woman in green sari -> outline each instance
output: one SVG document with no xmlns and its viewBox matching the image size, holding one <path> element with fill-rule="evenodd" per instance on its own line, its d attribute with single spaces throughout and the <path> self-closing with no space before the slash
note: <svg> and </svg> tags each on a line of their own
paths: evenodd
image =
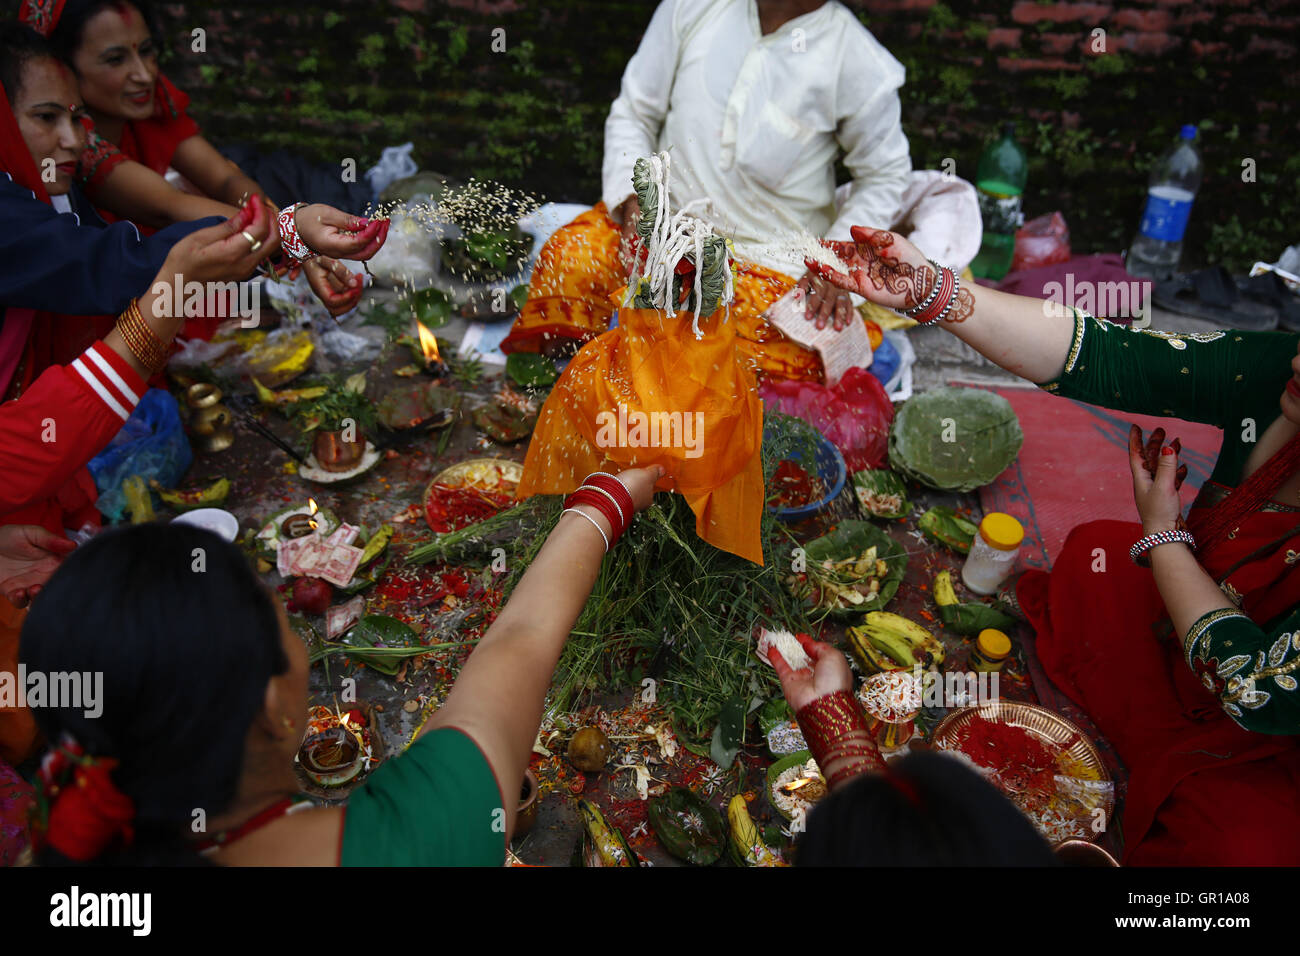
<svg viewBox="0 0 1300 956">
<path fill-rule="evenodd" d="M 918 320 L 941 325 L 997 364 L 1055 394 L 1118 410 L 1213 424 L 1225 430 L 1217 465 L 1184 522 L 1178 505 L 1178 441 L 1166 446 L 1159 430 L 1145 443 L 1135 425 L 1129 452 L 1140 523 L 1100 521 L 1083 524 L 1072 531 L 1051 573 L 1026 572 L 1014 594 L 1035 630 L 1038 653 L 1049 676 L 1087 711 L 1117 750 L 1131 774 L 1124 818 L 1125 861 L 1134 864 L 1259 864 L 1300 862 L 1300 814 L 1295 797 L 1300 777 L 1300 462 L 1300 335 L 1227 330 L 1185 335 L 1124 327 L 1037 300 L 959 284 L 900 236 L 854 227 L 854 242 L 831 244 L 844 269 L 809 263 L 820 275 L 885 307 L 911 311 Z M 1098 551 L 1106 556 L 1105 573 L 1096 572 Z"/>
</svg>

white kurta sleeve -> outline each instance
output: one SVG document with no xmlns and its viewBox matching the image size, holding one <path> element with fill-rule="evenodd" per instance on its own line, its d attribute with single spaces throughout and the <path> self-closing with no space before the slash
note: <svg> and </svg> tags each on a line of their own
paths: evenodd
<svg viewBox="0 0 1300 956">
<path fill-rule="evenodd" d="M 877 74 L 871 84 L 859 82 L 848 88 L 879 90 L 874 96 L 859 105 L 850 104 L 850 111 L 840 122 L 837 132 L 839 143 L 846 153 L 844 163 L 853 177 L 851 191 L 828 232 L 828 238 L 849 240 L 851 224 L 884 229 L 891 228 L 900 210 L 900 200 L 907 185 L 912 167 L 908 142 L 901 126 L 901 102 L 897 91 L 903 79 L 899 75 L 894 83 Z"/>
<path fill-rule="evenodd" d="M 675 22 L 678 0 L 663 0 L 657 9 L 636 52 L 629 62 L 622 79 L 620 94 L 613 104 L 606 122 L 602 179 L 602 198 L 611 212 L 632 194 L 632 177 L 635 160 L 653 154 L 667 113 L 678 57 L 680 39 Z"/>
</svg>

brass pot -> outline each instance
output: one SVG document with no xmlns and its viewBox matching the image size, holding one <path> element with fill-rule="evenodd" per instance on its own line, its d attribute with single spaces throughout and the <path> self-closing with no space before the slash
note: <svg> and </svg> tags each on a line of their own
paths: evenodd
<svg viewBox="0 0 1300 956">
<path fill-rule="evenodd" d="M 360 463 L 364 454 L 366 443 L 363 436 L 359 436 L 357 441 L 344 441 L 342 430 L 322 431 L 316 433 L 313 444 L 313 453 L 317 463 L 324 471 L 338 473 L 350 471 Z"/>
<path fill-rule="evenodd" d="M 200 450 L 206 452 L 217 452 L 229 448 L 233 442 L 233 433 L 230 427 L 232 419 L 231 413 L 220 401 L 222 394 L 218 387 L 205 383 L 198 383 L 189 388 L 185 397 L 190 410 L 189 430 L 198 439 L 196 443 Z"/>
<path fill-rule="evenodd" d="M 1075 867 L 1119 867 L 1120 865 L 1112 855 L 1102 848 L 1093 843 L 1078 839 L 1070 839 L 1058 843 L 1054 848 L 1055 855 L 1064 866 Z"/>
</svg>

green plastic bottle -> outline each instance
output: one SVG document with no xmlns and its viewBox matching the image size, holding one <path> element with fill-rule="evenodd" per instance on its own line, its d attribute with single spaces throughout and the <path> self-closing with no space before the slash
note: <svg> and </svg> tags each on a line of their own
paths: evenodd
<svg viewBox="0 0 1300 956">
<path fill-rule="evenodd" d="M 1015 233 L 1023 223 L 1022 196 L 1027 181 L 1028 165 L 1026 154 L 1015 141 L 1015 123 L 1006 121 L 1001 137 L 985 150 L 978 163 L 976 184 L 983 225 L 982 247 L 971 265 L 972 273 L 977 277 L 1001 280 L 1009 271 L 1014 257 Z"/>
</svg>

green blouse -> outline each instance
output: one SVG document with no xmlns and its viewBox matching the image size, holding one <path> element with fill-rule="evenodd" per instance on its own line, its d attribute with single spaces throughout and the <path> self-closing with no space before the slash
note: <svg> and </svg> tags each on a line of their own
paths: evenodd
<svg viewBox="0 0 1300 956">
<path fill-rule="evenodd" d="M 1214 425 L 1224 430 L 1224 440 L 1210 480 L 1229 487 L 1237 486 L 1255 441 L 1280 415 L 1279 398 L 1290 376 L 1300 333 L 1228 330 L 1183 334 L 1121 326 L 1075 310 L 1075 333 L 1061 377 L 1040 387 L 1051 393 L 1116 410 L 1171 417 Z M 1300 607 L 1263 629 L 1237 609 L 1223 608 L 1205 615 L 1193 624 L 1184 639 L 1186 661 L 1233 719 L 1246 730 L 1274 734 L 1300 734 Z"/>
<path fill-rule="evenodd" d="M 442 727 L 422 735 L 403 754 L 385 762 L 350 798 L 345 812 L 340 865 L 349 866 L 503 866 L 505 858 L 505 817 L 499 788 L 492 769 L 476 743 L 460 730 Z"/>
</svg>

